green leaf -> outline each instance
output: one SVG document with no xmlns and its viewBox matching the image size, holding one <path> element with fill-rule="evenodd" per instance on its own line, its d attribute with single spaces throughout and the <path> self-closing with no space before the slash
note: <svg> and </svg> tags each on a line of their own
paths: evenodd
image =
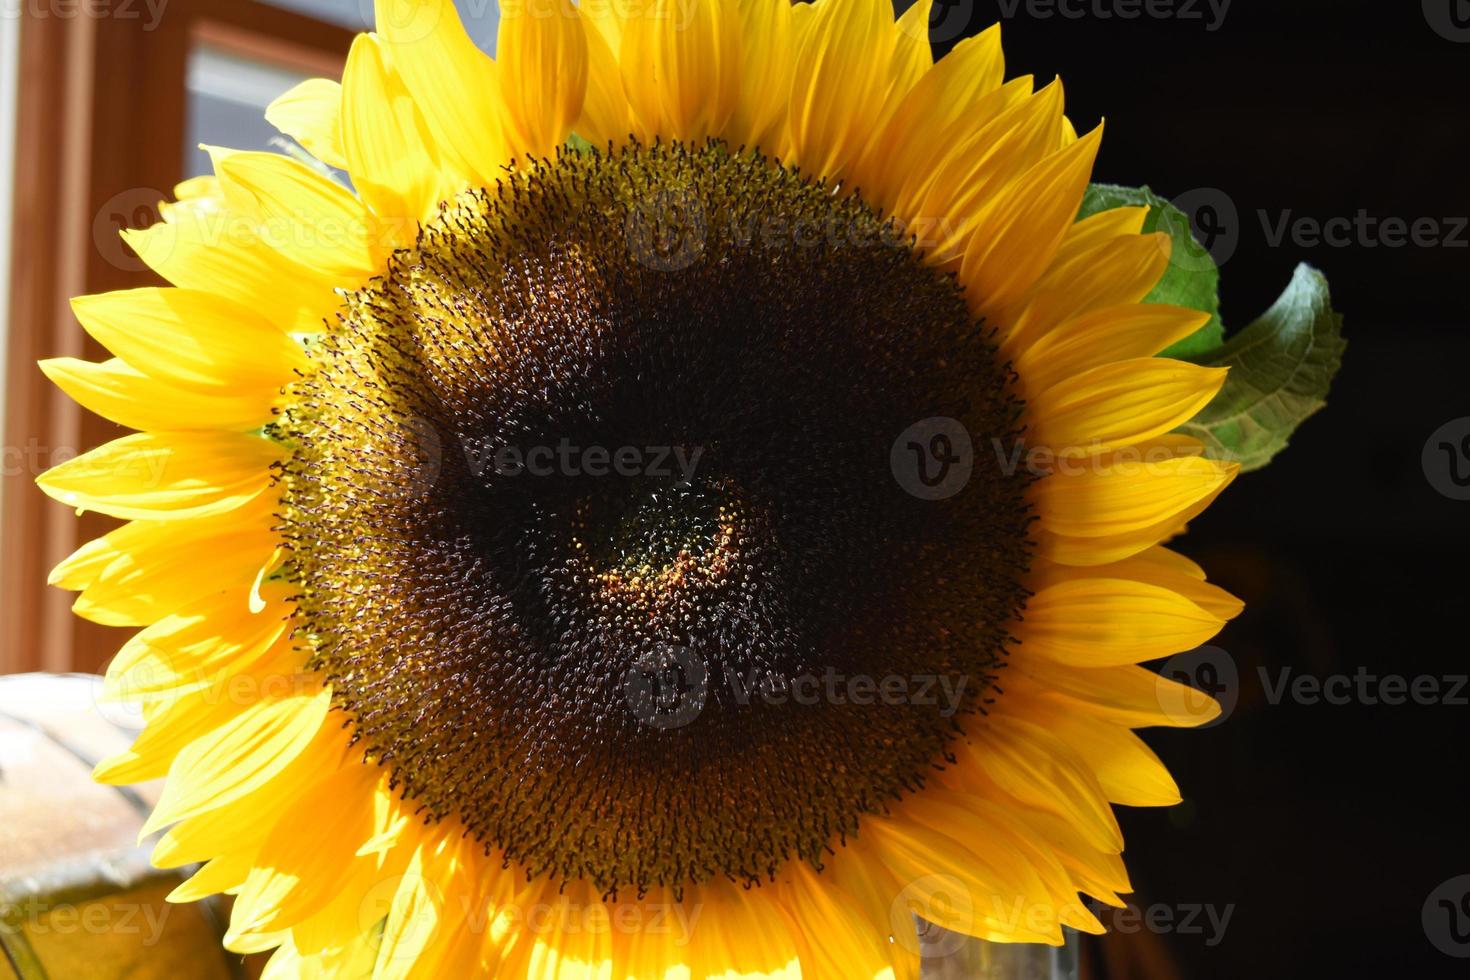
<svg viewBox="0 0 1470 980">
<path fill-rule="evenodd" d="M 1226 383 L 1214 400 L 1179 431 L 1203 441 L 1209 457 L 1239 462 L 1244 471 L 1260 468 L 1285 447 L 1296 427 L 1322 407 L 1346 345 L 1341 335 L 1342 316 L 1332 310 L 1327 282 L 1319 271 L 1302 263 L 1284 293 L 1263 316 L 1234 335 L 1228 343 L 1192 360 L 1205 365 L 1230 367 Z"/>
<path fill-rule="evenodd" d="M 1083 218 L 1099 212 L 1122 207 L 1148 206 L 1150 210 L 1141 229 L 1146 233 L 1165 231 L 1172 237 L 1171 262 L 1160 281 L 1146 298 L 1145 302 L 1174 305 L 1207 312 L 1211 318 L 1199 331 L 1179 341 L 1160 354 L 1166 357 L 1191 358 L 1217 348 L 1223 342 L 1224 330 L 1219 314 L 1218 270 L 1212 256 L 1194 237 L 1188 217 L 1170 203 L 1154 194 L 1148 187 L 1131 188 L 1114 185 L 1094 184 L 1087 189 L 1078 218 Z"/>
</svg>

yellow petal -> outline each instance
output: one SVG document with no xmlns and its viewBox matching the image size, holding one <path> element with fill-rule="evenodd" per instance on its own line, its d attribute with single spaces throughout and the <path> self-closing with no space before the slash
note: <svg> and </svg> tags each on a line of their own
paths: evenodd
<svg viewBox="0 0 1470 980">
<path fill-rule="evenodd" d="M 598 9 L 606 16 L 613 3 L 592 1 L 579 5 L 584 21 L 584 35 L 587 48 L 588 79 L 581 114 L 573 127 L 576 133 L 599 147 L 624 140 L 631 130 L 629 110 L 614 47 L 610 44 L 607 33 L 595 26 L 593 12 Z"/>
<path fill-rule="evenodd" d="M 1176 592 L 1223 620 L 1233 619 L 1243 610 L 1244 602 L 1222 589 L 1206 581 L 1204 572 L 1196 563 L 1162 546 L 1155 546 L 1123 560 L 1104 565 L 1084 568 L 1039 562 L 1033 569 L 1041 582 L 1081 577 L 1125 578 L 1153 584 Z"/>
<path fill-rule="evenodd" d="M 1162 304 L 1124 304 L 1092 311 L 1059 324 L 1043 325 L 1033 320 L 1034 332 L 1017 333 L 1008 338 L 1006 349 L 1028 391 L 1042 391 L 1065 379 L 1102 365 L 1132 358 L 1153 356 L 1171 344 L 1195 332 L 1209 321 L 1208 313 Z"/>
<path fill-rule="evenodd" d="M 354 855 L 355 843 L 372 832 L 372 795 L 383 774 L 377 766 L 350 760 L 339 769 L 318 774 L 317 782 L 303 791 L 286 805 L 273 831 L 262 841 L 258 862 L 236 899 L 227 942 L 249 933 L 263 933 L 294 925 L 323 908 L 338 892 L 351 885 L 355 876 L 359 878 L 377 871 L 378 861 Z"/>
<path fill-rule="evenodd" d="M 106 784 L 124 784 L 165 777 L 174 758 L 187 746 L 244 711 L 248 705 L 243 701 L 214 697 L 206 689 L 184 695 L 163 706 L 159 714 L 152 718 L 126 751 L 100 762 L 93 771 L 93 779 Z"/>
<path fill-rule="evenodd" d="M 246 209 L 259 223 L 261 237 L 276 250 L 305 265 L 342 280 L 344 286 L 354 286 L 379 273 L 393 246 L 408 244 L 413 237 L 407 220 L 394 227 L 377 220 L 357 197 L 340 184 L 287 157 L 274 153 L 238 152 L 219 160 L 215 167 L 225 191 L 246 205 Z"/>
<path fill-rule="evenodd" d="M 945 148 L 939 163 L 920 164 L 921 170 L 932 173 L 918 213 L 944 217 L 944 232 L 930 248 L 944 261 L 965 254 L 972 236 L 985 224 L 992 209 L 1003 206 L 1007 194 L 1016 194 L 1023 178 L 1053 154 L 1063 115 L 1065 93 L 1059 79 L 1029 97 L 1016 97 L 1029 88 L 1029 79 L 998 91 L 988 107 L 998 110 L 986 125 L 967 133 Z"/>
<path fill-rule="evenodd" d="M 730 145 L 756 148 L 769 155 L 783 159 L 788 152 L 787 117 L 795 52 L 791 5 L 760 0 L 745 0 L 738 4 L 741 27 L 741 83 L 738 103 L 726 130 Z"/>
<path fill-rule="evenodd" d="M 170 823 L 229 804 L 269 781 L 296 758 L 319 733 L 330 706 L 330 688 L 324 686 L 320 690 L 297 694 L 251 706 L 244 713 L 186 747 L 173 763 L 161 800 L 139 834 L 141 838 Z"/>
<path fill-rule="evenodd" d="M 569 0 L 506 0 L 501 6 L 496 49 L 506 132 L 516 153 L 546 157 L 567 138 L 582 109 L 588 81 L 589 61 L 586 33 L 577 7 Z"/>
<path fill-rule="evenodd" d="M 197 516 L 233 509 L 256 496 L 270 483 L 270 466 L 280 458 L 282 447 L 264 438 L 228 433 L 198 432 L 144 433 L 115 440 L 48 471 L 36 480 L 44 492 L 66 505 L 126 519 Z"/>
<path fill-rule="evenodd" d="M 274 778 L 225 807 L 210 810 L 191 816 L 168 829 L 154 846 L 151 861 L 158 868 L 171 868 L 204 861 L 222 854 L 246 853 L 252 859 L 278 822 L 274 817 L 319 782 L 323 773 L 335 771 L 343 766 L 348 757 L 347 734 L 326 725 L 322 734 Z"/>
<path fill-rule="evenodd" d="M 798 860 L 782 871 L 782 907 L 790 920 L 792 937 L 800 944 L 802 976 L 853 978 L 857 980 L 872 980 L 893 969 L 892 960 L 904 952 L 902 945 L 895 949 L 888 943 L 886 933 L 874 929 L 859 913 L 852 900 L 834 886 L 830 876 L 820 875 Z"/>
<path fill-rule="evenodd" d="M 1195 456 L 1186 456 L 1150 461 L 1101 461 L 1081 463 L 1042 478 L 1032 489 L 1042 526 L 1054 533 L 1078 537 L 1100 537 L 1145 529 L 1185 512 L 1189 507 L 1221 488 L 1236 473 L 1236 467 Z"/>
<path fill-rule="evenodd" d="M 1088 182 L 1102 133 L 1102 126 L 1035 166 L 999 195 L 977 227 L 963 261 L 961 279 L 971 293 L 973 308 L 982 311 L 1003 307 L 1030 290 L 1049 265 L 1074 218 Z"/>
<path fill-rule="evenodd" d="M 1155 753 L 1132 731 L 1084 712 L 1069 715 L 1058 705 L 1048 710 L 1038 708 L 1036 721 L 1072 748 L 1095 772 L 1101 786 L 1113 802 L 1131 806 L 1171 806 L 1182 800 L 1177 785 Z"/>
<path fill-rule="evenodd" d="M 406 168 L 439 160 L 454 174 L 445 187 L 452 192 L 470 184 L 492 185 L 511 155 L 501 130 L 502 108 L 499 74 L 493 61 L 477 48 L 464 29 L 452 0 L 375 0 L 376 27 L 390 54 L 395 73 L 412 98 L 417 113 L 396 104 L 390 112 L 378 105 L 379 125 L 389 131 L 381 136 L 389 145 L 382 149 L 390 153 L 394 139 L 408 140 Z M 349 92 L 344 113 L 362 112 L 362 128 L 372 126 L 373 95 L 365 89 L 359 111 L 353 108 L 353 98 Z M 416 113 L 428 134 L 417 133 Z M 360 37 L 353 50 L 363 43 Z M 408 212 L 420 217 L 424 212 Z"/>
<path fill-rule="evenodd" d="M 293 379 L 293 372 L 307 368 L 309 362 L 299 342 L 251 310 L 207 291 L 150 287 L 73 298 L 72 309 L 85 330 L 109 350 L 141 372 L 173 385 L 225 395 L 242 389 L 277 389 Z"/>
<path fill-rule="evenodd" d="M 324 321 L 337 310 L 336 281 L 282 255 L 258 236 L 255 222 L 229 212 L 185 210 L 176 208 L 176 220 L 157 223 L 145 229 L 123 231 L 123 237 L 143 261 L 173 285 L 212 293 L 243 306 L 283 331 L 305 333 L 319 331 Z"/>
<path fill-rule="evenodd" d="M 956 128 L 963 120 L 978 129 L 991 118 L 994 108 L 988 109 L 984 97 L 996 92 L 1003 80 L 1004 64 L 998 25 L 963 41 L 932 67 L 908 90 L 886 123 L 870 142 L 859 170 L 864 189 L 889 209 L 898 205 L 905 184 L 923 183 L 933 173 L 940 149 L 961 142 Z M 1002 102 L 991 100 L 990 107 L 1000 107 Z"/>
<path fill-rule="evenodd" d="M 1221 464 L 1196 456 L 1200 449 L 1197 442 L 1171 434 L 1141 448 L 1136 458 L 1117 465 L 1081 463 L 1082 473 L 1055 473 L 1041 480 L 1037 499 L 1046 498 L 1036 536 L 1039 556 L 1065 565 L 1094 566 L 1120 561 L 1149 548 L 1180 531 L 1186 523 L 1203 512 L 1239 472 L 1238 464 Z M 1156 509 L 1157 519 L 1148 523 L 1149 510 Z M 1155 453 L 1165 453 L 1163 461 L 1156 461 Z"/>
<path fill-rule="evenodd" d="M 211 517 L 189 521 L 133 521 L 96 542 L 106 547 L 110 561 L 87 582 L 73 609 L 79 616 L 108 625 L 121 626 L 150 624 L 212 592 L 228 589 L 239 591 L 249 586 L 276 546 L 270 502 L 263 496 L 241 508 Z"/>
<path fill-rule="evenodd" d="M 721 882 L 706 892 L 710 899 L 710 907 L 704 911 L 712 920 L 695 927 L 688 953 L 692 976 L 718 980 L 741 980 L 755 976 L 795 980 L 801 976 L 797 946 L 784 919 L 771 899 L 757 890 Z"/>
<path fill-rule="evenodd" d="M 1016 306 L 995 314 L 1004 341 L 1011 331 L 1044 332 L 1075 317 L 1104 308 L 1141 302 L 1156 285 L 1168 265 L 1169 239 L 1166 233 L 1149 235 L 1123 235 L 1064 259 L 1060 252 L 1037 285 L 1033 294 L 1018 300 Z"/>
<path fill-rule="evenodd" d="M 341 121 L 341 87 L 336 81 L 317 78 L 304 81 L 273 101 L 265 110 L 265 117 L 270 124 L 295 140 L 318 160 L 338 169 L 347 169 L 347 159 L 342 140 Z"/>
<path fill-rule="evenodd" d="M 1025 806 L 1050 812 L 1066 819 L 1094 848 L 1115 853 L 1122 851 L 1123 837 L 1104 792 L 1092 771 L 1063 743 L 1038 726 L 1019 716 L 1006 716 L 983 724 L 975 735 L 954 746 L 959 766 L 973 767 L 990 778 L 997 787 Z"/>
<path fill-rule="evenodd" d="M 343 77 L 343 136 L 352 180 L 357 192 L 380 219 L 419 221 L 431 216 L 442 197 L 440 162 L 424 116 L 399 76 L 390 70 L 379 42 L 373 35 L 358 35 L 349 53 Z M 429 53 L 420 42 L 402 55 L 405 65 L 420 66 L 421 58 Z M 472 92 L 458 93 L 457 102 L 473 101 Z"/>
<path fill-rule="evenodd" d="M 708 0 L 692 5 L 682 0 L 649 0 L 623 21 L 618 55 L 625 93 L 637 134 L 644 141 L 657 137 L 694 141 L 721 134 L 736 108 L 740 93 L 740 19 L 735 0 Z"/>
<path fill-rule="evenodd" d="M 107 668 L 104 691 L 108 698 L 129 701 L 164 701 L 213 685 L 226 689 L 236 673 L 259 663 L 271 668 L 281 667 L 285 686 L 295 683 L 294 675 L 299 673 L 305 656 L 286 637 L 290 608 L 282 601 L 272 602 L 267 610 L 252 613 L 244 588 L 212 591 L 136 633 L 119 651 Z M 258 692 L 245 685 L 237 694 L 254 700 Z M 278 582 L 271 590 L 272 598 L 279 600 L 286 589 Z"/>
<path fill-rule="evenodd" d="M 1195 648 L 1216 634 L 1225 622 L 1175 592 L 1147 583 L 1111 578 L 1075 578 L 1048 585 L 1027 600 L 1023 620 L 1017 631 L 1022 656 L 1041 656 L 1080 667 L 1098 667 L 1137 663 Z"/>
<path fill-rule="evenodd" d="M 1206 693 L 1163 676 L 1146 667 L 1133 665 L 1083 669 L 1038 657 L 1012 663 L 1013 668 L 1039 691 L 1047 691 L 1064 698 L 1078 710 L 1090 711 L 1117 725 L 1133 728 L 1160 726 L 1175 727 L 1193 727 L 1213 721 L 1221 712 L 1220 705 Z M 1019 681 L 1013 674 L 1009 690 L 1016 690 Z"/>
<path fill-rule="evenodd" d="M 895 42 L 892 5 L 885 0 L 823 0 L 812 5 L 811 23 L 804 29 L 793 72 L 790 124 L 793 152 L 805 172 L 820 177 L 835 177 L 858 158 L 871 135 L 878 108 L 883 105 L 891 83 L 890 65 Z"/>
<path fill-rule="evenodd" d="M 84 408 L 128 428 L 143 430 L 230 430 L 243 432 L 257 429 L 271 421 L 274 393 L 264 390 L 234 396 L 223 394 L 213 395 L 177 387 L 152 379 L 116 358 L 100 364 L 69 358 L 57 358 L 40 362 L 39 367 L 48 378 Z"/>
<path fill-rule="evenodd" d="M 972 846 L 969 841 L 994 840 L 994 833 L 979 837 L 968 830 L 975 815 L 939 798 L 937 789 L 905 799 L 903 808 L 888 819 L 869 819 L 863 829 L 887 866 L 902 884 L 902 891 L 892 897 L 895 911 L 911 911 L 928 921 L 963 934 L 994 940 L 1060 944 L 1060 924 L 1037 922 L 1015 910 L 1046 904 L 1047 892 L 1034 873 L 1004 846 Z"/>
<path fill-rule="evenodd" d="M 1027 397 L 1027 411 L 1032 419 L 1027 440 L 1060 456 L 1073 457 L 1096 454 L 1122 446 L 1135 445 L 1171 431 L 1192 418 L 1214 398 L 1225 381 L 1226 368 L 1209 368 L 1164 358 L 1142 357 L 1092 368 Z"/>
<path fill-rule="evenodd" d="M 86 542 L 54 568 L 48 577 L 48 585 L 71 591 L 80 591 L 93 583 L 118 556 L 117 549 L 103 536 Z"/>
</svg>

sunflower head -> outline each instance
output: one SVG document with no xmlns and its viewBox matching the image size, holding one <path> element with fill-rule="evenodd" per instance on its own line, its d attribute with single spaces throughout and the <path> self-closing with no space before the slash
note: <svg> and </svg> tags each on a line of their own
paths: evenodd
<svg viewBox="0 0 1470 980">
<path fill-rule="evenodd" d="M 1112 901 L 1128 887 L 1110 804 L 1166 805 L 1178 791 L 1131 728 L 1209 720 L 1170 709 L 1176 687 L 1136 664 L 1206 640 L 1239 606 L 1161 542 L 1204 508 L 1234 474 L 1172 431 L 1215 395 L 1223 372 L 1154 357 L 1203 318 L 1144 300 L 1168 262 L 1167 239 L 1141 233 L 1141 208 L 1075 220 L 1101 131 L 1078 138 L 1063 113 L 1061 88 L 1005 79 L 994 29 L 932 62 L 922 2 L 896 21 L 879 0 L 530 5 L 503 10 L 496 61 L 471 46 L 449 3 L 379 0 L 379 33 L 358 38 L 340 83 L 309 81 L 281 98 L 268 116 L 321 162 L 348 172 L 352 190 L 286 156 L 219 152 L 215 176 L 130 239 L 173 286 L 82 298 L 76 313 L 118 360 L 48 364 L 55 380 L 89 406 L 140 430 L 42 477 L 54 497 L 131 520 L 56 570 L 86 616 L 141 628 L 109 670 L 113 690 L 145 701 L 149 726 L 132 751 L 99 767 L 107 781 L 171 777 L 150 829 L 170 826 L 154 853 L 160 864 L 208 862 L 178 897 L 236 892 L 228 945 L 243 952 L 275 948 L 275 976 L 916 976 L 912 913 L 970 936 L 1059 943 L 1063 926 L 1100 929 L 1080 896 Z M 679 942 L 651 927 L 650 904 L 693 924 Z"/>
</svg>

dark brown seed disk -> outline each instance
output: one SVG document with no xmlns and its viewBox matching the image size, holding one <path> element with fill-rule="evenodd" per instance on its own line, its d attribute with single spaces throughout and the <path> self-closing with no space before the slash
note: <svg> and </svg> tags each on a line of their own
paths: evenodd
<svg viewBox="0 0 1470 980">
<path fill-rule="evenodd" d="M 967 713 L 984 708 L 1024 591 L 1019 584 L 1029 554 L 1024 471 L 1007 472 L 993 447 L 1016 438 L 1021 405 L 954 279 L 935 270 L 863 201 L 759 156 L 711 145 L 633 145 L 607 152 L 566 153 L 448 204 L 380 279 L 347 297 L 343 314 L 315 346 L 320 370 L 300 383 L 275 433 L 294 450 L 285 468 L 285 531 L 301 585 L 300 632 L 364 746 L 431 818 L 453 817 L 528 870 L 590 880 L 605 891 L 700 882 L 719 875 L 755 883 L 795 857 L 817 864 L 870 814 L 920 785 Z M 976 446 L 964 488 L 935 501 L 904 476 L 902 432 L 933 417 L 958 420 Z"/>
</svg>

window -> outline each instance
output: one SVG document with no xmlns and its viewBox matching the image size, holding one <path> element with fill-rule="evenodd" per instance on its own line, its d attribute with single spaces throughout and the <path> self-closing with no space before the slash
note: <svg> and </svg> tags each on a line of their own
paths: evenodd
<svg viewBox="0 0 1470 980">
<path fill-rule="evenodd" d="M 79 545 L 115 523 L 97 514 L 78 517 L 42 495 L 32 481 L 50 466 L 122 433 L 122 429 L 83 413 L 50 386 L 35 367 L 36 360 L 60 355 L 100 359 L 105 353 L 85 337 L 68 310 L 68 298 L 83 293 L 158 283 L 117 238 L 119 228 L 149 221 L 158 201 L 183 177 L 208 170 L 198 142 L 265 149 L 273 134 L 260 117 L 265 103 L 302 77 L 340 77 L 341 64 L 372 0 L 299 0 L 270 4 L 249 0 L 141 0 L 90 7 L 96 13 L 60 17 L 44 5 L 23 5 L 20 18 L 0 25 L 0 68 L 14 76 L 0 103 L 0 153 L 13 167 L 8 293 L 0 287 L 3 310 L 4 479 L 0 508 L 0 670 L 99 670 L 127 634 L 76 619 L 69 611 L 71 595 L 45 585 L 47 570 Z M 0 191 L 7 189 L 5 168 L 0 166 Z"/>
</svg>

